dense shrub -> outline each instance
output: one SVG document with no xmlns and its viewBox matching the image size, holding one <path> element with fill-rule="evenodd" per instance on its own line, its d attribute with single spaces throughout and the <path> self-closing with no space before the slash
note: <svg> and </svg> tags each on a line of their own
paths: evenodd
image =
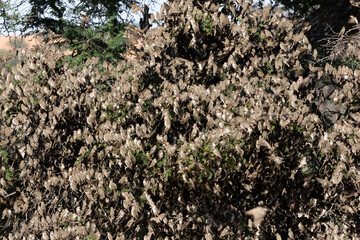
<svg viewBox="0 0 360 240">
<path fill-rule="evenodd" d="M 336 68 L 328 64 L 323 67 L 314 65 L 311 50 L 303 31 L 293 32 L 293 23 L 282 16 L 280 10 L 271 15 L 269 8 L 253 11 L 245 1 L 231 1 L 221 6 L 210 2 L 174 1 L 170 6 L 166 5 L 158 16 L 164 23 L 162 27 L 147 32 L 136 60 L 115 65 L 103 62 L 103 73 L 97 69 L 98 59 L 92 58 L 80 69 L 67 67 L 60 51 L 46 47 L 24 54 L 22 62 L 8 74 L 0 87 L 1 114 L 0 118 L 1 154 L 1 215 L 2 235 L 8 239 L 25 237 L 66 239 L 78 237 L 85 239 L 129 239 L 135 237 L 141 239 L 199 239 L 234 239 L 258 235 L 266 239 L 278 238 L 319 239 L 331 236 L 358 236 L 359 180 L 359 91 L 359 71 L 342 66 Z M 269 208 L 268 213 L 258 229 L 248 222 L 251 218 L 244 213 L 258 206 Z M 325 93 L 330 83 L 334 90 L 329 94 Z M 330 97 L 335 103 L 322 106 Z M 338 110 L 338 116 L 325 115 Z"/>
</svg>

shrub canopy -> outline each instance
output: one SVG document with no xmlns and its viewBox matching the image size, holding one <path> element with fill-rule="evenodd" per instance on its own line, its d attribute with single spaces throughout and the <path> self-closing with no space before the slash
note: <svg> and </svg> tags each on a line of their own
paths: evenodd
<svg viewBox="0 0 360 240">
<path fill-rule="evenodd" d="M 1 114 L 0 118 L 1 174 L 1 223 L 6 239 L 28 236 L 66 239 L 80 237 L 127 239 L 134 237 L 142 239 L 184 238 L 231 239 L 261 234 L 265 238 L 296 236 L 296 238 L 318 239 L 334 236 L 358 236 L 359 180 L 358 158 L 359 154 L 359 71 L 345 66 L 319 65 L 314 64 L 315 55 L 303 31 L 293 32 L 294 23 L 283 17 L 280 11 L 271 14 L 269 8 L 254 11 L 246 1 L 229 1 L 220 6 L 210 1 L 191 1 L 174 1 L 163 7 L 157 18 L 165 22 L 162 27 L 148 31 L 144 36 L 143 46 L 134 61 L 115 64 L 104 62 L 102 70 L 97 68 L 98 58 L 89 59 L 82 69 L 68 68 L 60 51 L 47 46 L 22 54 L 23 61 L 7 73 L 3 72 L 0 88 Z M 259 228 L 249 223 L 250 217 L 244 213 L 259 206 L 269 210 Z"/>
</svg>

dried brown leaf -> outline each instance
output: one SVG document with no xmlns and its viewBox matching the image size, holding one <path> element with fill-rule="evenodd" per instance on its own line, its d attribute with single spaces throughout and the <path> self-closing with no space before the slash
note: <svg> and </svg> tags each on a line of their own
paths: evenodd
<svg viewBox="0 0 360 240">
<path fill-rule="evenodd" d="M 250 215 L 253 216 L 254 220 L 253 225 L 255 227 L 259 227 L 261 223 L 266 215 L 266 214 L 269 210 L 269 209 L 262 207 L 258 206 L 250 210 L 245 213 L 246 215 Z"/>
</svg>

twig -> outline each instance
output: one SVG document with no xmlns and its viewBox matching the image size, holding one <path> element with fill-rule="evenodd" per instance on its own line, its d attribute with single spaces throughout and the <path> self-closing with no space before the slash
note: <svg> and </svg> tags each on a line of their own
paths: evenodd
<svg viewBox="0 0 360 240">
<path fill-rule="evenodd" d="M 7 194 L 7 195 L 3 197 L 6 198 L 7 198 L 11 196 L 16 194 L 16 192 L 12 192 L 14 193 Z"/>
</svg>

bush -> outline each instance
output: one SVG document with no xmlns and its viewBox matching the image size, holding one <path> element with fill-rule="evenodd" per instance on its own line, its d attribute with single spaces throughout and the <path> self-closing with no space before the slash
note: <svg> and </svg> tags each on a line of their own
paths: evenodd
<svg viewBox="0 0 360 240">
<path fill-rule="evenodd" d="M 259 235 L 263 238 L 288 237 L 321 239 L 327 236 L 357 236 L 359 198 L 355 190 L 359 188 L 358 152 L 359 130 L 358 118 L 359 72 L 342 66 L 337 69 L 328 64 L 324 67 L 313 66 L 310 46 L 303 32 L 292 32 L 293 23 L 282 16 L 281 11 L 271 14 L 269 9 L 253 11 L 244 0 L 239 5 L 229 1 L 221 6 L 210 2 L 174 1 L 170 6 L 164 5 L 166 13 L 158 15 L 164 23 L 162 27 L 148 31 L 144 36 L 143 47 L 134 62 L 126 62 L 115 65 L 104 61 L 102 73 L 96 68 L 99 59 L 90 59 L 79 70 L 63 65 L 64 57 L 53 48 L 44 48 L 25 54 L 25 60 L 12 71 L 0 88 L 1 114 L 0 120 L 1 148 L 1 197 L 3 235 L 7 238 L 36 237 L 99 239 L 108 238 L 171 239 L 235 239 Z M 335 124 L 327 122 L 315 99 L 326 99 L 323 88 L 314 87 L 326 78 L 338 83 L 331 97 L 347 107 L 342 119 L 337 119 Z M 270 210 L 258 229 L 250 223 L 246 211 L 258 206 L 266 207 Z"/>
</svg>

